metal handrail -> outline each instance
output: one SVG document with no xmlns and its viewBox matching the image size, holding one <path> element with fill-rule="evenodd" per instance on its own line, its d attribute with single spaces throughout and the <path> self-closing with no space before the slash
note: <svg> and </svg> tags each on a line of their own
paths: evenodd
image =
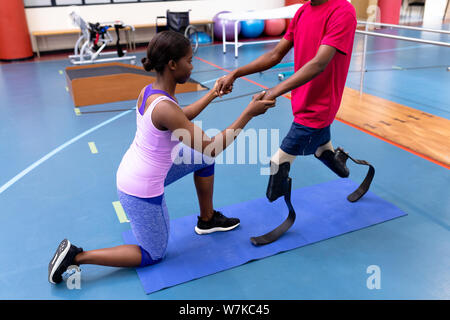
<svg viewBox="0 0 450 320">
<path fill-rule="evenodd" d="M 362 64 L 360 80 L 360 95 L 362 95 L 363 91 L 364 78 L 365 72 L 367 44 L 367 40 L 368 36 L 372 36 L 383 37 L 398 40 L 408 41 L 412 42 L 428 44 L 447 47 L 450 47 L 450 42 L 444 42 L 429 40 L 400 36 L 368 31 L 368 26 L 372 23 L 367 23 L 365 27 L 365 31 L 357 30 L 356 29 L 356 33 L 365 35 L 364 36 L 363 59 Z"/>
<path fill-rule="evenodd" d="M 402 29 L 412 30 L 419 31 L 437 33 L 446 34 L 450 34 L 450 30 L 432 29 L 419 27 L 415 27 L 402 25 L 390 24 L 374 22 L 364 21 L 357 21 L 358 24 L 372 25 L 375 26 L 381 26 L 393 28 Z"/>
<path fill-rule="evenodd" d="M 450 47 L 450 42 L 444 42 L 429 40 L 400 36 L 381 33 L 368 31 L 356 30 L 356 33 L 373 36 L 376 36 L 400 40 L 415 42 L 428 44 L 441 46 Z"/>
</svg>

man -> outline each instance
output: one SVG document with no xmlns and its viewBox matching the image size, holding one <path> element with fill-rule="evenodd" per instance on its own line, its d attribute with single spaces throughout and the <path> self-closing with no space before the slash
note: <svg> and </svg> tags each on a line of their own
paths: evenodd
<svg viewBox="0 0 450 320">
<path fill-rule="evenodd" d="M 267 191 L 268 201 L 273 201 L 288 192 L 288 176 L 291 165 L 296 156 L 313 154 L 328 167 L 341 177 L 347 177 L 350 173 L 345 164 L 348 156 L 339 148 L 334 150 L 331 142 L 330 129 L 340 105 L 350 63 L 357 21 L 354 7 L 346 0 L 311 0 L 303 5 L 296 13 L 289 26 L 284 36 L 273 50 L 264 54 L 252 62 L 233 71 L 219 81 L 217 88 L 219 95 L 231 88 L 232 84 L 239 77 L 269 69 L 279 63 L 292 47 L 294 48 L 294 74 L 286 80 L 267 91 L 264 99 L 272 100 L 292 90 L 292 108 L 294 119 L 289 132 L 283 140 L 280 148 L 271 159 L 271 174 Z"/>
</svg>

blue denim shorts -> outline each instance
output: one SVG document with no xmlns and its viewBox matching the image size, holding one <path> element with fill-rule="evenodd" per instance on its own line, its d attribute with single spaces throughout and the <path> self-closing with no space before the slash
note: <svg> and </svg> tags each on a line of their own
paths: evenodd
<svg viewBox="0 0 450 320">
<path fill-rule="evenodd" d="M 327 143 L 331 139 L 330 130 L 330 126 L 323 128 L 319 129 L 307 127 L 297 123 L 293 122 L 289 131 L 285 138 L 284 138 L 280 147 L 283 151 L 291 155 L 307 155 L 314 154 L 318 147 L 322 145 Z"/>
</svg>

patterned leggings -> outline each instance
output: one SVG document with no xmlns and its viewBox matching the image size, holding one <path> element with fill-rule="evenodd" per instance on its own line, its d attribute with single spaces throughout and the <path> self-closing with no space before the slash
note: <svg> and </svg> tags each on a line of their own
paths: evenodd
<svg viewBox="0 0 450 320">
<path fill-rule="evenodd" d="M 129 195 L 118 190 L 119 200 L 129 219 L 132 231 L 140 247 L 142 255 L 141 267 L 153 264 L 162 260 L 165 254 L 169 237 L 169 216 L 163 193 L 159 196 L 150 198 L 142 198 Z M 180 149 L 179 155 L 169 171 L 165 180 L 165 186 L 169 185 L 190 173 L 194 172 L 196 176 L 207 177 L 214 174 L 214 160 L 188 147 L 183 145 Z"/>
</svg>

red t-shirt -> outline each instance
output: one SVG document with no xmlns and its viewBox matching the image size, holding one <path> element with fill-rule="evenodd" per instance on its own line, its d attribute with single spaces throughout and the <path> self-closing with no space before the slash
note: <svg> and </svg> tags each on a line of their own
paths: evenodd
<svg viewBox="0 0 450 320">
<path fill-rule="evenodd" d="M 297 11 L 288 28 L 284 38 L 294 43 L 294 70 L 296 71 L 316 56 L 320 45 L 332 46 L 338 50 L 335 55 L 322 73 L 304 85 L 292 90 L 292 107 L 295 123 L 314 128 L 324 128 L 332 123 L 340 106 L 350 63 L 357 21 L 354 7 L 346 0 L 330 0 L 326 3 L 313 7 L 310 2 L 304 5 Z"/>
</svg>

